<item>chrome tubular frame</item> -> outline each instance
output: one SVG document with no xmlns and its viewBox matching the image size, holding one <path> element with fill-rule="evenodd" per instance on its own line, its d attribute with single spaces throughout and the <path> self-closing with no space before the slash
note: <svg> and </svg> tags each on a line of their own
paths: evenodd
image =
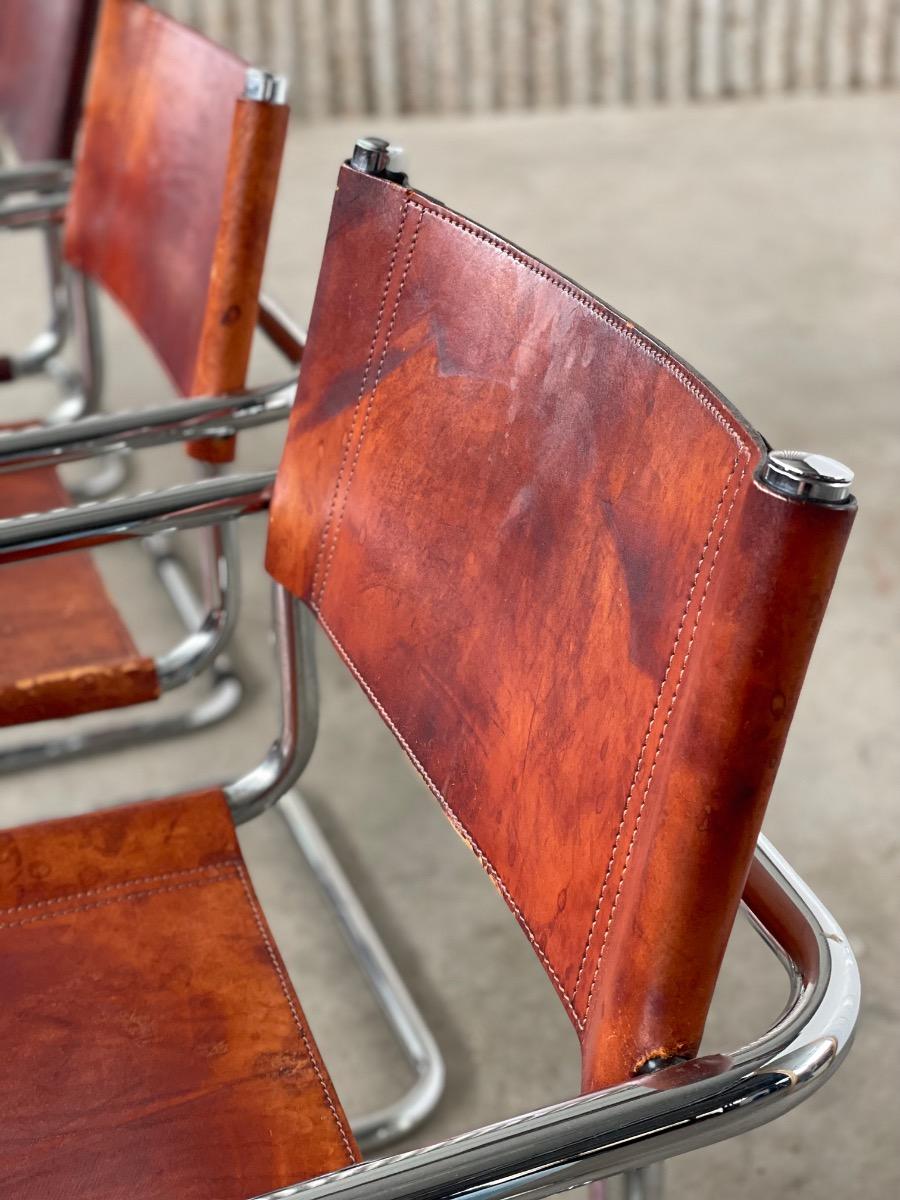
<svg viewBox="0 0 900 1200">
<path fill-rule="evenodd" d="M 372 923 L 301 793 L 294 787 L 278 800 L 279 810 L 314 875 L 321 890 L 332 905 L 354 957 L 365 975 L 386 1019 L 415 1077 L 415 1083 L 402 1097 L 381 1109 L 351 1122 L 357 1142 L 364 1152 L 374 1151 L 403 1137 L 420 1125 L 434 1110 L 444 1090 L 445 1068 L 439 1048 Z"/>
<path fill-rule="evenodd" d="M 61 227 L 54 223 L 45 223 L 42 228 L 50 305 L 50 314 L 47 328 L 37 335 L 21 354 L 5 356 L 4 378 L 13 380 L 34 375 L 46 369 L 48 364 L 62 349 L 69 330 L 69 315 L 66 277 L 61 254 Z"/>
<path fill-rule="evenodd" d="M 503 1121 L 425 1148 L 361 1164 L 255 1198 L 259 1200 L 464 1200 L 536 1200 L 614 1175 L 641 1170 L 664 1159 L 732 1137 L 776 1118 L 807 1098 L 833 1074 L 851 1044 L 860 1004 L 859 974 L 851 948 L 833 917 L 766 839 L 761 837 L 744 898 L 754 920 L 791 975 L 792 997 L 783 1014 L 765 1034 L 729 1055 L 709 1055 L 615 1087 Z"/>
<path fill-rule="evenodd" d="M 281 722 L 279 735 L 262 761 L 248 773 L 224 788 L 235 823 L 240 824 L 252 819 L 273 805 L 297 780 L 311 757 L 318 731 L 318 687 L 315 667 L 312 616 L 286 589 L 273 585 L 273 620 L 280 685 Z"/>
<path fill-rule="evenodd" d="M 0 204 L 0 229 L 34 228 L 51 223 L 61 223 L 64 218 L 68 195 L 64 190 L 28 199 L 11 202 L 7 200 Z"/>
<path fill-rule="evenodd" d="M 48 160 L 40 162 L 30 162 L 22 165 L 0 167 L 0 200 L 12 195 L 31 192 L 61 192 L 68 188 L 71 181 L 73 168 L 71 163 L 65 160 Z"/>
<path fill-rule="evenodd" d="M 149 409 L 86 416 L 74 422 L 49 428 L 45 426 L 0 434 L 0 473 L 47 466 L 57 466 L 98 456 L 127 452 L 205 437 L 227 436 L 285 418 L 289 414 L 296 387 L 296 376 L 285 380 L 231 395 L 178 400 Z"/>
<path fill-rule="evenodd" d="M 93 281 L 64 263 L 62 252 L 62 228 L 72 171 L 71 164 L 51 162 L 0 172 L 0 229 L 40 228 L 45 238 L 47 275 L 51 309 L 48 325 L 21 354 L 0 358 L 0 378 L 7 381 L 44 373 L 55 385 L 62 397 L 45 422 L 53 427 L 98 411 L 102 400 L 102 357 L 99 316 Z M 78 500 L 106 496 L 120 487 L 127 477 L 128 462 L 121 456 L 102 464 L 96 472 L 71 490 Z M 59 358 L 73 327 L 76 335 L 79 365 L 70 367 Z M 15 202 L 3 199 L 23 191 L 37 193 L 34 199 Z"/>
<path fill-rule="evenodd" d="M 0 563 L 20 560 L 48 553 L 81 549 L 215 524 L 266 509 L 275 478 L 274 471 L 251 474 L 219 476 L 131 496 L 91 502 L 69 508 L 0 520 Z"/>
<path fill-rule="evenodd" d="M 311 613 L 285 590 L 276 586 L 273 592 L 273 613 L 281 694 L 281 732 L 260 764 L 224 788 L 236 823 L 244 823 L 281 800 L 283 814 L 326 899 L 333 905 L 341 927 L 416 1078 L 410 1089 L 394 1103 L 353 1123 L 359 1144 L 373 1149 L 411 1131 L 430 1114 L 443 1092 L 444 1068 L 440 1052 L 385 948 L 322 833 L 299 794 L 290 792 L 312 754 L 318 729 L 318 694 Z M 234 517 L 266 508 L 274 476 L 218 477 L 129 500 L 99 502 L 68 510 L 0 521 L 0 564 L 42 553 L 60 552 L 98 543 L 140 538 L 148 542 L 162 572 L 174 570 L 168 585 L 186 624 L 198 625 L 203 611 L 191 589 L 185 590 L 181 565 L 171 563 L 167 533 L 208 524 L 224 560 L 234 553 Z M 201 641 L 201 652 L 214 658 L 212 671 L 227 672 L 227 660 L 215 655 L 208 636 Z M 87 753 L 96 748 L 96 739 L 114 737 L 118 730 L 93 734 L 95 746 L 75 747 L 75 753 Z M 143 737 L 143 726 L 124 727 L 129 744 Z M 207 600 L 221 608 L 225 581 Z M 73 738 L 62 741 L 63 752 L 73 753 Z M 239 680 L 231 675 L 231 684 L 239 689 Z"/>
</svg>

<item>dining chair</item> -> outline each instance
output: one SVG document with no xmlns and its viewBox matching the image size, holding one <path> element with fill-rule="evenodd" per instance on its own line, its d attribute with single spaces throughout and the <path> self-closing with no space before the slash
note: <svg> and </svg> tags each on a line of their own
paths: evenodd
<svg viewBox="0 0 900 1200">
<path fill-rule="evenodd" d="M 859 1010 L 859 978 L 850 944 L 832 916 L 758 832 L 797 698 L 855 512 L 851 473 L 833 458 L 772 448 L 703 377 L 638 326 L 546 264 L 420 191 L 390 169 L 386 143 L 367 138 L 341 168 L 299 386 L 279 472 L 211 479 L 156 493 L 0 523 L 0 563 L 152 535 L 157 529 L 227 523 L 269 508 L 267 568 L 273 578 L 282 680 L 282 736 L 257 770 L 215 792 L 216 820 L 245 820 L 290 792 L 311 751 L 315 729 L 296 725 L 309 620 L 321 626 L 461 837 L 471 847 L 527 937 L 572 1024 L 582 1063 L 582 1096 L 441 1143 L 265 1192 L 265 1198 L 542 1197 L 628 1170 L 638 1196 L 658 1161 L 742 1132 L 791 1109 L 827 1080 L 848 1052 Z M 787 1006 L 769 1029 L 730 1053 L 697 1054 L 714 983 L 742 895 L 754 922 L 792 981 Z M 89 835 L 87 823 L 130 820 L 116 810 L 62 826 L 8 834 L 23 884 L 13 903 L 66 905 L 89 844 L 115 844 L 124 890 L 145 888 L 146 858 L 116 833 Z M 97 976 L 118 1043 L 95 1048 L 77 1013 L 60 1032 L 84 1060 L 40 1135 L 52 1146 L 99 1054 L 111 1086 L 134 1054 L 162 975 L 151 952 L 129 962 L 124 984 Z M 39 985 L 1 1008 L 43 1079 L 63 1059 L 41 1031 L 55 1029 Z M 59 938 L 83 971 L 105 942 L 41 909 L 43 948 L 22 937 L 17 954 L 44 980 Z M 174 892 L 176 872 L 219 860 L 195 830 L 187 853 L 170 849 L 151 866 Z M 92 1105 L 82 1139 L 118 1153 L 106 1106 Z M 52 841 L 76 848 L 53 896 L 27 864 L 70 860 Z M 168 1195 L 151 1145 L 141 1155 L 142 1196 Z M 178 918 L 186 954 L 218 917 Z M 26 1089 L 25 1111 L 45 1113 L 28 1080 L 10 1080 L 9 1104 Z M 206 1067 L 201 1009 L 188 1063 Z M 64 1155 L 40 1164 L 69 1184 Z M 181 1193 L 230 1200 L 219 1179 L 212 1190 Z"/>
</svg>

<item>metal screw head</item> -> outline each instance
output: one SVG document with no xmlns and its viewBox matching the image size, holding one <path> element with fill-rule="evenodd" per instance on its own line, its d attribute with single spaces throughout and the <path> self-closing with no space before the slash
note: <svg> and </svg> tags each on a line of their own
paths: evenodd
<svg viewBox="0 0 900 1200">
<path fill-rule="evenodd" d="M 373 136 L 361 138 L 356 141 L 350 161 L 350 166 L 354 169 L 370 175 L 381 175 L 389 168 L 390 156 L 390 145 L 388 140 Z"/>
<path fill-rule="evenodd" d="M 265 103 L 281 104 L 285 102 L 287 91 L 287 78 L 261 69 L 251 67 L 246 70 L 243 98 Z"/>
<path fill-rule="evenodd" d="M 800 450 L 779 450 L 769 452 L 761 471 L 761 480 L 773 490 L 799 499 L 816 502 L 844 503 L 850 497 L 854 474 L 847 466 L 827 456 Z"/>
</svg>

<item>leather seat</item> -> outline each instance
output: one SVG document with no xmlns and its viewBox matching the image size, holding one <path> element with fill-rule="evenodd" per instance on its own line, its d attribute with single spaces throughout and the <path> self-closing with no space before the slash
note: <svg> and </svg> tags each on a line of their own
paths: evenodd
<svg viewBox="0 0 900 1200">
<path fill-rule="evenodd" d="M 45 1200 L 52 1195 L 94 1200 L 132 1200 L 138 1189 L 144 1200 L 242 1200 L 351 1163 L 359 1157 L 351 1134 L 252 888 L 222 792 L 210 791 L 0 833 L 0 1079 L 4 1113 L 0 1126 L 0 1193 L 9 1200 Z"/>
<path fill-rule="evenodd" d="M 88 552 L 61 557 L 49 557 L 4 567 L 0 589 L 0 725 L 7 726 L 101 710 L 155 699 L 160 693 L 153 659 L 140 655 Z M 0 475 L 0 519 L 69 505 L 73 502 L 54 469 L 25 471 Z"/>
</svg>

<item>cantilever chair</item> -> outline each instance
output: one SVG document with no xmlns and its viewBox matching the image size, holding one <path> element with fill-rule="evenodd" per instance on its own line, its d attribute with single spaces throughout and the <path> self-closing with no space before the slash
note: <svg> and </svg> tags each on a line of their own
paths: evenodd
<svg viewBox="0 0 900 1200">
<path fill-rule="evenodd" d="M 0 562 L 270 511 L 267 568 L 273 577 L 283 691 L 281 737 L 257 771 L 214 792 L 7 834 L 16 876 L 6 885 L 8 957 L 17 967 L 1 985 L 0 1019 L 32 1068 L 3 1080 L 9 1110 L 28 1116 L 12 1130 L 0 1123 L 0 1164 L 25 1200 L 55 1189 L 93 1197 L 186 1195 L 221 1200 L 247 1195 L 263 1110 L 273 1105 L 269 1198 L 541 1197 L 628 1170 L 639 1195 L 654 1162 L 761 1124 L 800 1102 L 830 1076 L 848 1049 L 858 1013 L 860 981 L 841 928 L 758 832 L 801 683 L 855 511 L 847 468 L 821 456 L 775 451 L 688 365 L 604 303 L 508 242 L 394 178 L 373 141 L 341 169 L 300 382 L 279 473 L 211 479 L 160 493 L 0 523 Z M 233 1007 L 229 982 L 257 922 L 241 907 L 237 943 L 218 961 L 222 906 L 236 899 L 243 874 L 227 818 L 248 819 L 290 788 L 308 757 L 315 732 L 300 652 L 311 615 L 320 623 L 514 913 L 573 1022 L 583 1061 L 583 1096 L 428 1148 L 285 1187 L 286 1175 L 322 1172 L 356 1156 L 332 1093 L 317 1093 L 316 1119 L 264 1088 L 295 1083 L 298 1055 L 271 1042 L 306 1029 L 270 944 L 267 998 Z M 790 1000 L 771 1028 L 732 1053 L 695 1057 L 722 954 L 742 893 L 754 921 L 791 976 Z M 238 1018 L 253 1020 L 262 1091 L 234 1086 L 247 1035 Z M 124 949 L 125 908 L 140 915 L 138 948 Z M 216 1156 L 236 1124 L 250 1133 L 225 1150 L 226 1181 Z M 157 828 L 176 829 L 175 845 L 159 845 Z M 53 1022 L 57 995 L 65 997 L 66 1020 Z M 174 996 L 160 995 L 160 979 L 178 980 Z M 196 1162 L 181 1149 L 199 1136 Z M 95 847 L 117 847 L 112 866 Z M 169 1107 L 176 1092 L 198 1103 Z M 99 1009 L 105 1035 L 91 1040 Z M 89 894 L 75 882 L 91 870 Z"/>
<path fill-rule="evenodd" d="M 252 338 L 257 325 L 259 287 L 287 120 L 282 83 L 137 0 L 106 0 L 101 17 L 71 190 L 0 208 L 0 223 L 12 228 L 39 227 L 63 238 L 63 259 L 79 280 L 100 285 L 130 317 L 160 361 L 180 396 L 238 392 L 244 388 Z M 0 753 L 0 772 L 201 728 L 228 715 L 240 702 L 241 681 L 221 655 L 236 617 L 236 550 L 229 537 L 204 539 L 206 608 L 198 600 L 169 542 L 153 543 L 157 567 L 186 626 L 186 638 L 156 661 L 139 653 L 89 559 L 82 556 L 72 563 L 23 566 L 3 608 L 3 661 L 0 665 L 0 723 L 11 725 L 148 702 L 208 670 L 211 693 L 187 711 L 26 744 Z M 71 503 L 54 469 L 5 475 L 0 486 L 0 512 L 7 516 Z M 189 443 L 190 453 L 212 470 L 233 455 L 233 440 L 212 436 Z M 267 309 L 263 326 L 291 359 L 293 373 L 301 348 L 286 321 Z M 272 420 L 288 412 L 295 373 L 286 387 L 278 384 L 264 392 L 263 418 Z M 65 624 L 53 620 L 56 589 L 64 586 L 70 599 Z"/>
</svg>

